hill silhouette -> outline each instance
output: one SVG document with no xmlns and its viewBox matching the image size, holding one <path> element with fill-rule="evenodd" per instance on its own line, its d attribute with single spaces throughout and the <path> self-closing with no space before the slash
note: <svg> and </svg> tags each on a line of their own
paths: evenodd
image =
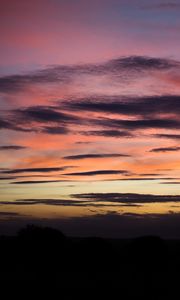
<svg viewBox="0 0 180 300">
<path fill-rule="evenodd" d="M 126 239 L 122 240 L 114 239 L 105 239 L 96 237 L 86 238 L 76 238 L 66 237 L 61 231 L 47 227 L 40 227 L 33 225 L 28 225 L 27 227 L 20 230 L 16 236 L 1 236 L 0 241 L 0 256 L 1 260 L 0 273 L 0 280 L 1 288 L 11 286 L 15 289 L 18 285 L 32 289 L 35 287 L 41 288 L 44 292 L 47 288 L 55 291 L 68 292 L 70 297 L 71 293 L 81 295 L 83 290 L 87 290 L 89 296 L 94 290 L 101 295 L 103 293 L 112 295 L 118 290 L 121 296 L 132 297 L 136 296 L 148 299 L 154 299 L 154 294 L 160 299 L 167 296 L 172 297 L 177 289 L 178 285 L 180 265 L 180 241 L 176 240 L 163 240 L 156 236 L 146 236 L 133 239 Z"/>
</svg>

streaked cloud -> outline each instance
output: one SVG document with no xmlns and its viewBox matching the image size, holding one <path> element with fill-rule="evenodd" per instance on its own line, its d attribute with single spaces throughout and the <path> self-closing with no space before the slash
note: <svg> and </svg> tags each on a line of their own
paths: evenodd
<svg viewBox="0 0 180 300">
<path fill-rule="evenodd" d="M 94 136 L 111 137 L 116 138 L 125 137 L 130 138 L 128 137 L 133 137 L 132 133 L 128 132 L 128 131 L 112 130 L 92 130 L 88 131 L 83 131 L 79 132 L 83 135 L 90 136 Z"/>
<path fill-rule="evenodd" d="M 32 184 L 30 185 L 35 184 L 45 184 L 50 183 L 67 182 L 63 180 L 32 180 L 30 181 L 16 181 L 10 183 L 12 184 L 16 184 L 21 185 Z"/>
<path fill-rule="evenodd" d="M 85 194 L 76 194 L 72 195 L 73 197 L 81 199 L 85 199 L 93 201 L 101 202 L 102 201 L 114 202 L 123 203 L 139 203 L 137 204 L 146 203 L 157 203 L 174 202 L 178 202 L 180 201 L 180 197 L 179 195 L 175 196 L 171 195 L 168 196 L 164 195 L 143 194 L 127 193 L 89 193 Z"/>
<path fill-rule="evenodd" d="M 13 169 L 2 171 L 1 172 L 1 173 L 6 174 L 11 174 L 28 173 L 46 173 L 59 171 L 63 171 L 67 169 L 69 167 L 67 166 L 65 167 L 49 167 L 45 168 L 47 167 L 41 168 L 25 168 L 17 169 Z"/>
<path fill-rule="evenodd" d="M 180 134 L 166 134 L 163 133 L 159 134 L 155 134 L 154 137 L 167 139 L 178 140 L 180 139 Z"/>
<path fill-rule="evenodd" d="M 113 175 L 120 174 L 125 175 L 123 174 L 128 174 L 129 172 L 125 170 L 94 170 L 90 171 L 78 172 L 66 173 L 62 175 L 78 176 L 88 176 L 105 175 Z"/>
<path fill-rule="evenodd" d="M 0 146 L 0 151 L 13 150 L 20 150 L 28 148 L 23 146 L 17 145 L 3 145 L 5 146 Z"/>
<path fill-rule="evenodd" d="M 98 153 L 100 154 L 96 153 L 98 154 L 86 154 L 72 155 L 63 157 L 64 159 L 73 160 L 78 160 L 92 158 L 112 158 L 125 157 L 129 157 L 131 156 L 126 154 L 110 153 Z"/>
<path fill-rule="evenodd" d="M 180 147 L 178 146 L 173 146 L 171 147 L 154 148 L 149 151 L 150 152 L 170 152 L 179 151 L 180 149 Z"/>
<path fill-rule="evenodd" d="M 129 76 L 133 77 L 136 76 L 140 76 L 140 72 L 146 72 L 150 70 L 164 70 L 179 66 L 177 61 L 172 60 L 168 59 L 156 58 L 152 58 L 144 56 L 131 56 L 129 57 L 122 57 L 110 60 L 107 62 L 100 64 L 86 64 L 69 66 L 63 65 L 51 67 L 46 69 L 38 70 L 29 74 L 22 75 L 18 75 L 5 76 L 0 78 L 0 92 L 5 93 L 13 93 L 24 89 L 28 86 L 40 84 L 44 85 L 57 83 L 59 84 L 68 82 L 70 84 L 75 76 L 90 75 L 96 75 L 100 76 L 105 75 L 111 75 L 120 76 L 126 78 L 128 73 L 124 74 L 124 71 L 129 72 Z"/>
</svg>

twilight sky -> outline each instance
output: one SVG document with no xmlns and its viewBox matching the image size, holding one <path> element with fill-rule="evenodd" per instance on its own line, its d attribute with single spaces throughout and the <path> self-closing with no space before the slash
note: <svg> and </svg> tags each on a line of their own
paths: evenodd
<svg viewBox="0 0 180 300">
<path fill-rule="evenodd" d="M 180 237 L 174 230 L 180 223 L 180 60 L 180 1 L 136 0 L 30 0 L 0 0 L 0 137 L 0 233 L 12 232 L 24 224 L 32 222 L 55 226 L 72 235 L 95 235 L 124 237 L 157 233 L 162 236 L 171 237 Z"/>
</svg>

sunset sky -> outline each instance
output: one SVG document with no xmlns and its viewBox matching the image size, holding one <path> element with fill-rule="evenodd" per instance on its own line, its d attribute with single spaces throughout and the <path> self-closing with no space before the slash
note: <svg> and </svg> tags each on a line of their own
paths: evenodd
<svg viewBox="0 0 180 300">
<path fill-rule="evenodd" d="M 180 237 L 180 233 L 174 232 L 174 228 L 180 225 L 180 37 L 180 1 L 140 0 L 33 0 L 0 0 L 0 191 L 0 233 L 10 233 L 27 223 L 38 223 L 57 227 L 72 235 L 94 235 L 124 237 L 143 234 L 157 234 L 169 237 Z"/>
</svg>

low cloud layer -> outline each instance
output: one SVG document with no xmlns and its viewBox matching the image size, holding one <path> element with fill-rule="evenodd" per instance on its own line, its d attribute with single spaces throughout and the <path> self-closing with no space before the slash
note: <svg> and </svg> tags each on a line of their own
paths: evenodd
<svg viewBox="0 0 180 300">
<path fill-rule="evenodd" d="M 151 235 L 159 236 L 163 238 L 169 238 L 180 239 L 180 214 L 178 213 L 140 215 L 138 214 L 126 214 L 120 215 L 115 212 L 110 212 L 106 214 L 98 214 L 86 217 L 61 218 L 47 219 L 40 219 L 29 217 L 20 217 L 16 216 L 7 218 L 7 220 L 0 219 L 1 228 L 0 226 L 0 234 L 8 234 L 17 233 L 18 230 L 23 227 L 27 224 L 33 224 L 55 228 L 57 228 L 65 234 L 69 236 L 74 236 L 79 237 L 83 236 L 88 237 L 96 236 L 107 238 L 130 238 L 147 235 Z"/>
<path fill-rule="evenodd" d="M 70 199 L 19 199 L 12 201 L 0 201 L 0 205 L 6 206 L 10 206 L 31 205 L 46 205 L 61 206 L 94 207 L 121 207 L 125 206 L 129 207 L 134 206 L 139 206 L 144 204 L 163 203 L 169 203 L 180 202 L 180 195 L 154 195 L 146 194 L 120 193 L 91 193 L 87 194 L 72 194 Z M 141 214 L 142 218 L 144 216 Z"/>
<path fill-rule="evenodd" d="M 98 202 L 104 201 L 122 203 L 140 204 L 147 203 L 157 203 L 176 202 L 180 202 L 180 197 L 179 195 L 175 196 L 169 195 L 170 196 L 162 195 L 154 195 L 129 193 L 89 193 L 85 194 L 77 194 L 71 195 L 74 197 L 80 199 L 85 199 Z"/>
</svg>

